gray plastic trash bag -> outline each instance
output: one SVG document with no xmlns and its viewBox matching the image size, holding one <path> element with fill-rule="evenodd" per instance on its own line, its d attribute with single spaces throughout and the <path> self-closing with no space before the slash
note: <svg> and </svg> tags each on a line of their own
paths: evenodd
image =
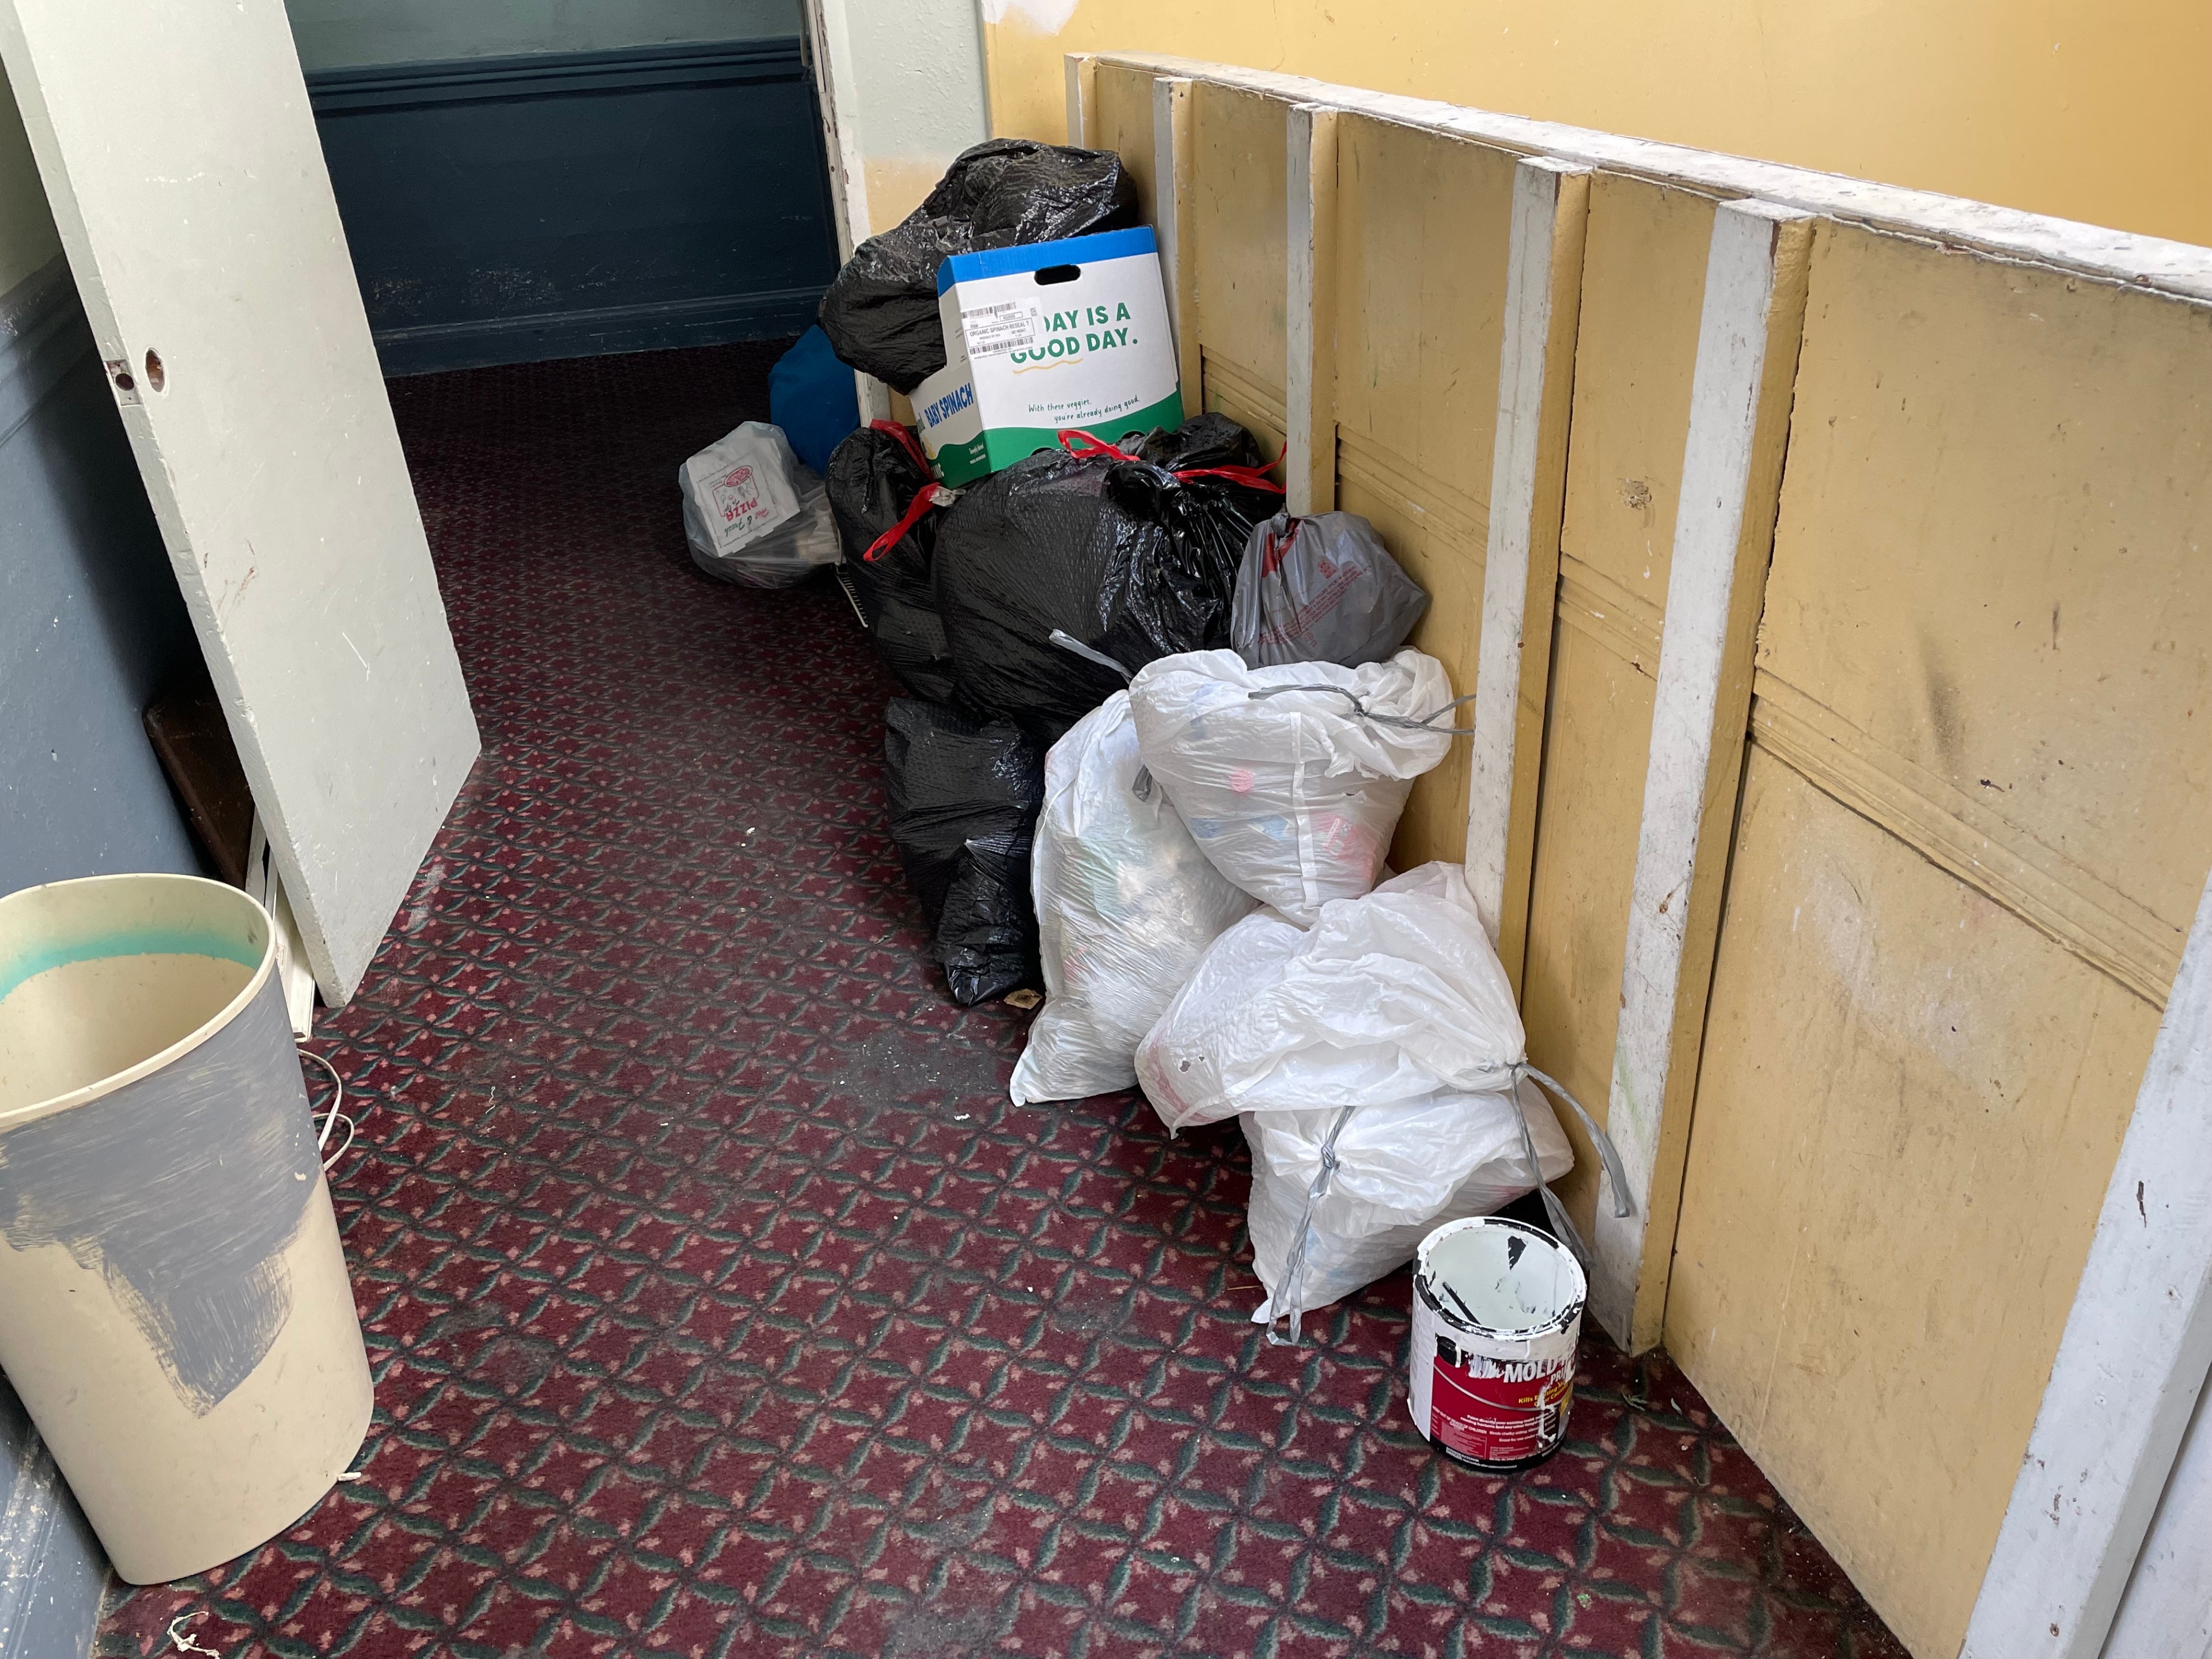
<svg viewBox="0 0 2212 1659">
<path fill-rule="evenodd" d="M 823 481 L 798 462 L 782 430 L 772 425 L 748 421 L 684 463 L 678 474 L 685 534 L 695 563 L 708 574 L 741 585 L 764 587 L 790 586 L 841 558 L 838 536 Z"/>
<path fill-rule="evenodd" d="M 1281 513 L 1255 528 L 1246 544 L 1233 594 L 1231 643 L 1254 668 L 1316 660 L 1352 667 L 1385 659 L 1401 646 L 1428 606 L 1428 596 L 1392 558 L 1368 520 L 1355 514 L 1333 513 L 1298 518 Z"/>
</svg>

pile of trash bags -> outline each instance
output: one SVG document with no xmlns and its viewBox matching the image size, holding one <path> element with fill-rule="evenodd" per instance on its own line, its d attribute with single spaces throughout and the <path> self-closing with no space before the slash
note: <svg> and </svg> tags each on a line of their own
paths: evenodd
<svg viewBox="0 0 2212 1659">
<path fill-rule="evenodd" d="M 957 492 L 938 483 L 912 433 L 889 421 L 852 430 L 827 458 L 825 490 L 848 592 L 875 647 L 908 693 L 887 708 L 884 757 L 889 823 L 953 999 L 963 1005 L 1043 990 L 1009 1091 L 1024 1106 L 1140 1087 L 1170 1133 L 1236 1119 L 1251 1147 L 1250 1233 L 1270 1334 L 1403 1265 L 1433 1227 L 1542 1191 L 1555 1229 L 1581 1248 L 1549 1188 L 1574 1157 L 1528 1057 L 1514 994 L 1459 866 L 1437 862 L 1393 875 L 1385 860 L 1410 790 L 1463 733 L 1445 665 L 1406 643 L 1429 601 L 1358 514 L 1290 515 L 1256 440 L 1227 416 L 1208 412 L 1125 447 L 1078 432 Z M 1112 154 L 998 139 L 965 152 L 914 216 L 859 248 L 823 297 L 819 322 L 842 361 L 907 392 L 945 363 L 936 274 L 945 256 L 1115 228 L 1136 221 L 1131 182 Z"/>
<path fill-rule="evenodd" d="M 1255 522 L 1275 513 L 1281 487 L 1263 482 L 1267 461 L 1248 431 L 1224 415 L 1203 413 L 1172 434 L 1153 433 L 1133 455 L 1097 442 L 1036 454 L 968 488 L 939 529 L 935 586 L 960 699 L 975 709 L 1015 720 L 1048 746 L 1143 665 L 1164 655 L 1227 644 L 1238 561 Z M 1056 634 L 1075 641 L 1088 656 L 1054 642 Z"/>
<path fill-rule="evenodd" d="M 892 828 L 955 1000 L 964 1005 L 1048 984 L 1030 888 L 1030 830 L 1048 793 L 1044 752 L 1113 698 L 1127 725 L 1129 674 L 1161 658 L 1227 645 L 1240 561 L 1255 526 L 1274 516 L 1281 497 L 1254 438 L 1227 416 L 1211 413 L 1150 437 L 1133 453 L 1085 438 L 1017 464 L 957 494 L 936 484 L 910 432 L 886 421 L 853 432 L 830 457 L 828 491 L 855 607 L 884 661 L 913 697 L 891 706 L 885 752 Z M 975 872 L 1005 871 L 1018 844 L 1022 862 L 1013 889 L 1024 926 L 1012 925 L 1006 884 L 980 873 L 948 887 L 924 876 L 962 845 Z M 946 772 L 942 757 L 960 744 L 987 758 Z M 915 736 L 924 718 L 934 720 L 927 744 Z M 1025 767 L 1026 787 L 1012 790 L 1007 780 Z M 1015 801 L 1027 811 L 1018 823 L 1007 816 Z"/>
</svg>

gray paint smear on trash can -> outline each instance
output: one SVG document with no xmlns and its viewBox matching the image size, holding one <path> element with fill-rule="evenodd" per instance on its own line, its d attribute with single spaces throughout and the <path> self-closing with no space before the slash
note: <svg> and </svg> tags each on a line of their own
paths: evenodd
<svg viewBox="0 0 2212 1659">
<path fill-rule="evenodd" d="M 98 1271 L 147 1339 L 180 1399 L 204 1418 L 254 1370 L 290 1315 L 292 1286 L 281 1254 L 297 1233 L 320 1171 L 312 1118 L 279 983 L 272 973 L 246 1009 L 173 1065 L 100 1097 L 0 1133 L 0 1231 L 17 1251 L 60 1243 L 82 1267 Z"/>
</svg>

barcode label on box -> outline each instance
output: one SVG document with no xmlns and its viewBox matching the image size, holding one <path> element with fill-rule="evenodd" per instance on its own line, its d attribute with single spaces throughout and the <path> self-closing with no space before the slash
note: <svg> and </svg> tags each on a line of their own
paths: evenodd
<svg viewBox="0 0 2212 1659">
<path fill-rule="evenodd" d="M 991 356 L 1035 346 L 1041 335 L 1042 316 L 1034 306 L 1019 301 L 1005 301 L 961 311 L 961 320 L 970 357 Z"/>
</svg>

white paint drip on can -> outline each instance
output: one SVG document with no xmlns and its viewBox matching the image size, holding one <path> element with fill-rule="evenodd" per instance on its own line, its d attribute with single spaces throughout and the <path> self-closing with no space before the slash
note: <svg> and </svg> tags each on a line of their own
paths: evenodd
<svg viewBox="0 0 2212 1659">
<path fill-rule="evenodd" d="M 1589 1291 L 1585 1274 L 1570 1251 L 1536 1228 L 1495 1216 L 1451 1221 L 1431 1232 L 1417 1253 L 1413 1284 L 1408 1409 L 1418 1432 L 1453 1460 L 1492 1471 L 1522 1468 L 1550 1455 L 1563 1440 L 1571 1405 L 1580 1323 Z"/>
</svg>

